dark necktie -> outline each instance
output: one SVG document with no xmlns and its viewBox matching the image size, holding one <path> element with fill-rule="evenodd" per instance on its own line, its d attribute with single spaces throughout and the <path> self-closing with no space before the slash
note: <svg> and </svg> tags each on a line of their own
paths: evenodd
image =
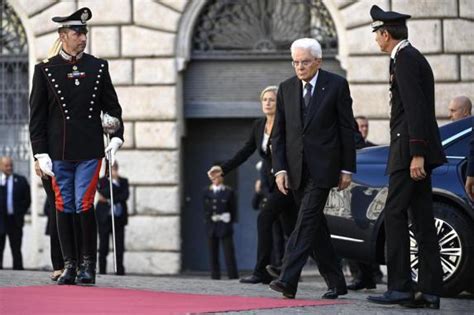
<svg viewBox="0 0 474 315">
<path fill-rule="evenodd" d="M 311 100 L 311 95 L 312 85 L 310 83 L 306 83 L 305 88 L 306 92 L 304 96 L 304 103 L 306 108 L 308 108 L 309 105 Z"/>
</svg>

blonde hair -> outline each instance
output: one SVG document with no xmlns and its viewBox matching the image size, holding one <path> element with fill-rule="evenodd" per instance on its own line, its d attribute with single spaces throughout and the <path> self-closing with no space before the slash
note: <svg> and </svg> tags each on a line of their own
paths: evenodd
<svg viewBox="0 0 474 315">
<path fill-rule="evenodd" d="M 265 93 L 271 91 L 275 93 L 276 95 L 278 88 L 276 85 L 272 85 L 265 87 L 261 92 L 260 94 L 260 98 L 261 102 Z"/>
<path fill-rule="evenodd" d="M 51 47 L 48 52 L 48 56 L 47 57 L 48 59 L 57 55 L 61 49 L 62 47 L 62 43 L 60 38 L 58 37 L 54 43 Z"/>
</svg>

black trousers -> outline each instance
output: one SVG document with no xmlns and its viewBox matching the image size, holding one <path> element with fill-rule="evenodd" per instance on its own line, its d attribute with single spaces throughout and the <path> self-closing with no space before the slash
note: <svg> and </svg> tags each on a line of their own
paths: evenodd
<svg viewBox="0 0 474 315">
<path fill-rule="evenodd" d="M 276 190 L 271 193 L 267 198 L 269 198 L 265 205 L 260 211 L 257 221 L 257 231 L 258 235 L 257 246 L 257 260 L 253 274 L 259 277 L 266 278 L 270 277 L 264 268 L 271 263 L 272 252 L 274 248 L 274 242 L 273 233 L 274 223 L 279 221 L 282 217 L 283 229 L 283 233 L 288 236 L 292 233 L 296 222 L 297 212 L 292 198 L 284 195 L 280 191 Z"/>
<path fill-rule="evenodd" d="M 13 270 L 23 270 L 23 265 L 21 249 L 23 232 L 22 231 L 23 226 L 17 226 L 16 221 L 14 215 L 5 215 L 5 225 L 6 233 L 0 234 L 0 268 L 3 268 L 3 254 L 5 246 L 7 235 L 9 240 L 12 255 L 13 263 Z"/>
<path fill-rule="evenodd" d="M 325 280 L 329 288 L 336 288 L 340 290 L 345 290 L 346 284 L 339 258 L 337 257 L 332 244 L 326 219 L 323 212 L 329 193 L 329 189 L 316 187 L 312 179 L 308 176 L 304 180 L 301 190 L 294 191 L 296 204 L 299 205 L 299 211 L 295 228 L 288 241 L 283 263 L 282 272 L 280 276 L 280 280 L 286 283 L 296 292 L 299 278 L 302 270 L 310 255 L 314 258 L 318 266 L 320 273 Z"/>
<path fill-rule="evenodd" d="M 389 180 L 389 189 L 384 213 L 385 219 L 385 228 L 387 248 L 388 289 L 407 292 L 413 290 L 412 286 L 409 243 L 408 218 L 408 210 L 411 209 L 410 213 L 418 244 L 419 252 L 418 290 L 426 294 L 441 295 L 442 273 L 438 241 L 434 222 L 431 178 L 430 173 L 424 180 L 416 181 L 411 179 L 409 170 L 403 170 L 391 174 Z"/>
<path fill-rule="evenodd" d="M 102 275 L 106 273 L 107 260 L 107 256 L 109 252 L 109 240 L 112 233 L 112 223 L 109 215 L 107 222 L 101 222 L 98 224 L 99 238 L 99 271 Z M 115 248 L 116 252 L 117 264 L 117 274 L 123 274 L 125 269 L 123 264 L 124 250 L 125 238 L 124 240 L 125 232 L 125 225 L 117 220 L 115 220 L 115 235 L 116 239 Z"/>
<path fill-rule="evenodd" d="M 220 279 L 219 250 L 219 242 L 222 242 L 228 277 L 230 279 L 236 279 L 239 277 L 237 267 L 233 239 L 233 235 L 229 235 L 222 238 L 214 237 L 209 237 L 208 240 L 210 260 L 211 274 L 212 279 Z"/>
</svg>

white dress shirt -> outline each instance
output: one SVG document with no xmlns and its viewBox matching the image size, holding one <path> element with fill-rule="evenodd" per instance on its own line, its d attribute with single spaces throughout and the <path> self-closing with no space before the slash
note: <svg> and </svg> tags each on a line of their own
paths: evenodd
<svg viewBox="0 0 474 315">
<path fill-rule="evenodd" d="M 3 173 L 2 174 L 0 185 L 6 186 L 7 206 L 7 213 L 8 215 L 12 215 L 14 214 L 13 195 L 13 175 L 7 177 L 7 175 Z"/>
</svg>

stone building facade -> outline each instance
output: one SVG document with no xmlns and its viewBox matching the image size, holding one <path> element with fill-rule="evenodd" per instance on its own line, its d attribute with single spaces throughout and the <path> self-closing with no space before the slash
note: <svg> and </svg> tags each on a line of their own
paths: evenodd
<svg viewBox="0 0 474 315">
<path fill-rule="evenodd" d="M 127 229 L 126 258 L 127 271 L 135 273 L 176 274 L 182 270 L 181 214 L 185 200 L 182 183 L 184 158 L 182 140 L 186 135 L 186 127 L 183 78 L 191 57 L 191 44 L 196 22 L 208 0 L 67 0 L 63 1 L 43 0 L 6 0 L 20 18 L 27 35 L 30 77 L 34 64 L 46 57 L 48 49 L 57 37 L 55 26 L 50 20 L 51 16 L 67 14 L 83 6 L 91 8 L 93 15 L 90 25 L 88 52 L 110 61 L 111 75 L 122 105 L 125 124 L 125 143 L 118 156 L 122 173 L 128 175 L 131 185 L 131 197 L 129 203 L 131 215 Z M 383 8 L 411 14 L 413 18 L 408 23 L 410 41 L 426 55 L 433 69 L 436 81 L 436 110 L 441 123 L 447 118 L 447 104 L 451 97 L 464 94 L 474 100 L 474 0 L 361 0 L 322 0 L 334 23 L 337 32 L 338 60 L 350 84 L 355 114 L 364 114 L 371 119 L 370 140 L 376 143 L 388 143 L 388 57 L 379 52 L 370 29 L 369 9 L 373 3 Z M 42 212 L 44 194 L 36 177 L 31 174 L 33 201 L 32 214 L 25 230 L 23 250 L 26 268 L 42 268 L 49 265 L 49 250 L 47 238 L 43 235 L 45 222 Z M 8 266 L 10 259 L 6 254 L 4 266 Z"/>
</svg>

